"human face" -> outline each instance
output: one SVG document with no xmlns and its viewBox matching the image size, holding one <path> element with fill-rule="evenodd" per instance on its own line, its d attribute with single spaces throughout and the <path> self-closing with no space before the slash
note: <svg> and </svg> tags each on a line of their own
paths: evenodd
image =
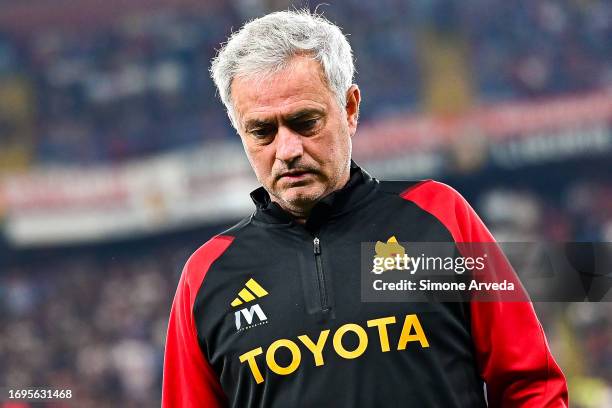
<svg viewBox="0 0 612 408">
<path fill-rule="evenodd" d="M 347 107 L 340 108 L 335 97 L 326 84 L 320 63 L 306 56 L 295 56 L 285 69 L 271 75 L 238 77 L 233 80 L 231 92 L 238 130 L 249 161 L 258 179 L 270 195 L 271 199 L 296 217 L 305 217 L 317 201 L 326 195 L 343 187 L 350 177 L 351 139 L 356 129 L 360 95 L 356 85 L 351 86 L 347 94 Z"/>
</svg>

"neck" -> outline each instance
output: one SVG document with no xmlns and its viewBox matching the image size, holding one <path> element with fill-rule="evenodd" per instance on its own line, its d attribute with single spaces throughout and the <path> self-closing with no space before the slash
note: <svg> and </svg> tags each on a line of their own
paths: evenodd
<svg viewBox="0 0 612 408">
<path fill-rule="evenodd" d="M 312 209 L 318 200 L 309 204 L 309 205 L 301 207 L 299 206 L 292 206 L 287 203 L 280 200 L 276 197 L 271 195 L 270 196 L 271 201 L 276 203 L 286 212 L 291 215 L 296 222 L 304 225 Z"/>
</svg>

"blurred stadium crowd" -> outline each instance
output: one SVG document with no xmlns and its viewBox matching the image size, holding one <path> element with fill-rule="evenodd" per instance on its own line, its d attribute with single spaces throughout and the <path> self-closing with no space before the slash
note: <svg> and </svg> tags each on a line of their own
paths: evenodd
<svg viewBox="0 0 612 408">
<path fill-rule="evenodd" d="M 238 142 L 208 77 L 209 62 L 220 42 L 244 20 L 271 9 L 287 7 L 284 1 L 239 0 L 215 5 L 204 2 L 201 8 L 134 12 L 91 27 L 54 26 L 24 31 L 3 28 L 0 16 L 0 161 L 0 171 L 14 171 L 46 164 L 114 164 L 200 144 L 207 140 Z M 396 112 L 457 113 L 494 102 L 534 100 L 612 87 L 612 2 L 603 0 L 516 0 L 410 1 L 388 0 L 373 2 L 353 0 L 319 8 L 328 18 L 342 26 L 355 50 L 358 80 L 364 96 L 362 123 L 375 123 Z M 28 387 L 41 385 L 72 389 L 75 396 L 66 406 L 93 407 L 135 407 L 159 405 L 164 338 L 171 301 L 181 268 L 190 253 L 224 226 L 202 225 L 188 231 L 98 245 L 86 244 L 69 248 L 7 249 L 0 257 L 0 386 Z M 563 162 L 530 169 L 536 176 L 515 175 L 522 183 L 505 184 L 483 169 L 475 176 L 487 183 L 473 183 L 474 178 L 458 176 L 446 180 L 467 196 L 500 241 L 612 241 L 612 181 L 607 175 L 592 179 L 587 176 L 609 165 L 609 156 L 595 160 L 580 158 L 573 165 L 595 169 L 586 176 L 571 175 L 543 189 L 547 178 L 556 178 Z M 586 408 L 612 406 L 612 304 L 583 304 L 536 304 L 559 364 L 571 374 L 572 406 Z"/>
<path fill-rule="evenodd" d="M 4 272 L 0 284 L 0 322 L 3 334 L 0 338 L 0 379 L 2 383 L 21 389 L 43 384 L 49 388 L 71 389 L 74 397 L 68 402 L 68 406 L 88 407 L 107 406 L 135 407 L 158 406 L 160 399 L 163 348 L 169 310 L 181 267 L 186 251 L 175 245 L 158 244 L 149 248 L 128 246 L 132 250 L 110 258 L 98 252 L 80 252 L 77 256 L 55 255 L 45 262 L 23 263 Z"/>
<path fill-rule="evenodd" d="M 143 13 L 119 18 L 98 28 L 52 27 L 14 35 L 0 31 L 0 106 L 6 107 L 0 119 L 0 149 L 24 155 L 27 162 L 113 162 L 194 144 L 205 138 L 220 138 L 233 136 L 208 76 L 209 61 L 232 27 L 238 27 L 259 1 L 243 1 L 194 12 Z M 612 53 L 612 5 L 607 1 L 538 1 L 522 0 L 510 3 L 502 0 L 433 1 L 387 1 L 373 3 L 354 1 L 319 8 L 349 34 L 357 58 L 358 80 L 363 89 L 362 121 L 375 119 L 388 111 L 425 108 L 440 109 L 467 109 L 471 104 L 527 97 L 537 97 L 595 89 L 611 82 L 610 57 Z M 448 91 L 453 91 L 453 106 L 448 107 Z"/>
</svg>

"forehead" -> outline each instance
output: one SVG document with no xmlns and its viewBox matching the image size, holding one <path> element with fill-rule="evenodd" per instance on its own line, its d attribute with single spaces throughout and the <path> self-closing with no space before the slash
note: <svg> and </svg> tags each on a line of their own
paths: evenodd
<svg viewBox="0 0 612 408">
<path fill-rule="evenodd" d="M 333 102 L 333 96 L 324 79 L 322 68 L 316 60 L 303 56 L 299 56 L 294 58 L 286 68 L 278 72 L 263 77 L 257 76 L 238 77 L 233 80 L 231 90 L 233 103 L 240 122 L 252 119 L 264 120 L 273 118 L 277 116 L 285 116 L 303 109 L 317 109 L 326 111 Z"/>
</svg>

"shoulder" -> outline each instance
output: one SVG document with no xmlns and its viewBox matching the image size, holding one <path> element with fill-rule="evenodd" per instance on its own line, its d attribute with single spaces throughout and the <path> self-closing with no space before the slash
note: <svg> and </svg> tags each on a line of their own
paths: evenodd
<svg viewBox="0 0 612 408">
<path fill-rule="evenodd" d="M 400 193 L 401 197 L 407 200 L 415 202 L 418 206 L 437 206 L 442 205 L 446 207 L 450 205 L 467 205 L 467 202 L 459 192 L 452 187 L 444 183 L 431 179 L 429 180 L 424 180 L 408 187 Z"/>
<path fill-rule="evenodd" d="M 220 256 L 227 250 L 234 240 L 235 236 L 224 234 L 218 234 L 199 247 L 189 258 L 186 262 L 185 269 L 195 275 L 197 270 L 206 269 Z"/>
<path fill-rule="evenodd" d="M 439 201 L 443 202 L 466 201 L 455 189 L 448 185 L 438 181 L 429 179 L 424 180 L 408 181 L 380 181 L 380 190 L 385 193 L 394 194 L 399 196 L 406 200 L 413 201 L 416 205 Z"/>
<path fill-rule="evenodd" d="M 179 290 L 188 291 L 190 299 L 190 304 L 194 304 L 195 296 L 212 264 L 228 249 L 234 240 L 234 236 L 220 234 L 213 237 L 199 248 L 190 256 L 185 265 L 182 272 L 179 284 Z"/>
<path fill-rule="evenodd" d="M 239 234 L 250 222 L 250 217 L 247 217 L 228 229 L 212 237 L 195 251 L 193 253 L 186 262 L 182 272 L 179 284 L 179 289 L 186 290 L 190 295 L 192 305 L 195 300 L 195 296 L 202 284 L 207 274 L 215 262 L 225 254 L 232 245 Z"/>
<path fill-rule="evenodd" d="M 186 263 L 185 270 L 189 271 L 193 270 L 200 271 L 204 268 L 208 269 L 212 263 L 224 253 L 232 244 L 236 238 L 245 227 L 248 226 L 251 220 L 251 216 L 250 216 L 243 219 L 231 227 L 220 233 L 214 236 L 197 249 L 190 257 Z"/>
<path fill-rule="evenodd" d="M 403 199 L 413 203 L 424 211 L 432 215 L 448 229 L 456 242 L 467 242 L 472 240 L 482 242 L 488 242 L 493 240 L 492 236 L 465 198 L 451 186 L 434 180 L 424 180 L 416 182 L 404 182 L 404 186 L 398 182 L 381 182 L 381 186 L 387 183 L 391 183 L 392 189 Z"/>
</svg>

